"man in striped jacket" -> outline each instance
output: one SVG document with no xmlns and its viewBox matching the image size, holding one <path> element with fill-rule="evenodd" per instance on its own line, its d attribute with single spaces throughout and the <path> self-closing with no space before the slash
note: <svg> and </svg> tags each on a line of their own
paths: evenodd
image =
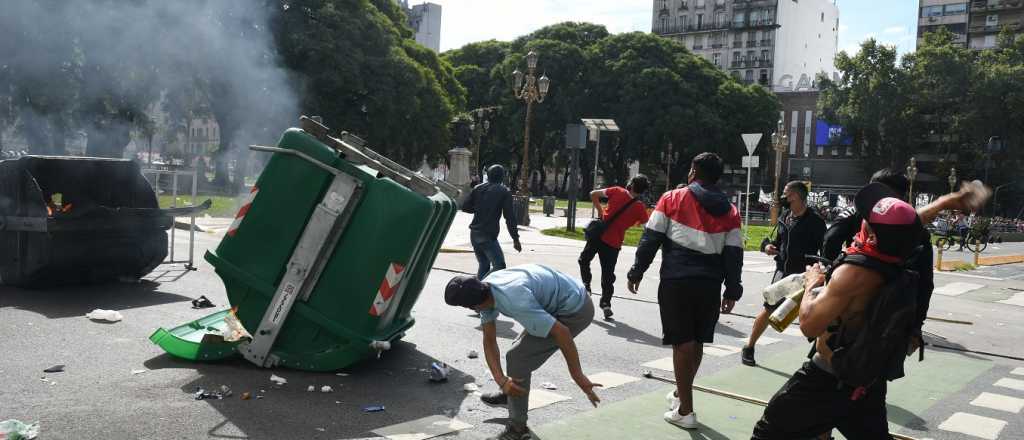
<svg viewBox="0 0 1024 440">
<path fill-rule="evenodd" d="M 669 395 L 670 411 L 664 414 L 665 421 L 687 429 L 694 429 L 698 426 L 693 403 L 692 385 L 702 357 L 702 344 L 712 342 L 719 313 L 730 313 L 742 293 L 741 275 L 743 256 L 741 222 L 738 210 L 715 185 L 724 171 L 722 161 L 715 153 L 702 153 L 693 159 L 686 187 L 665 193 L 659 201 L 646 226 L 636 254 L 636 260 L 628 275 L 628 289 L 635 293 L 643 276 L 658 250 L 662 248 L 662 262 L 658 295 L 663 332 L 663 344 L 673 346 L 673 361 L 678 390 Z M 723 282 L 726 289 L 722 295 Z"/>
</svg>

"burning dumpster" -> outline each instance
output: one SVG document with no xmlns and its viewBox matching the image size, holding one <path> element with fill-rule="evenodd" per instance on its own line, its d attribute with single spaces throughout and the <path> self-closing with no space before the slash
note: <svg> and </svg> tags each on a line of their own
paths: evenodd
<svg viewBox="0 0 1024 440">
<path fill-rule="evenodd" d="M 174 216 L 205 209 L 201 207 L 172 210 L 160 210 L 155 193 L 142 175 L 137 164 L 128 160 L 76 157 L 25 156 L 17 159 L 0 161 L 0 280 L 3 284 L 30 287 L 103 282 L 125 277 L 139 278 L 147 274 L 163 261 L 167 253 L 167 231 L 172 225 Z"/>
<path fill-rule="evenodd" d="M 168 330 L 160 328 L 149 339 L 172 355 L 191 360 L 216 360 L 239 354 L 263 367 L 281 366 L 312 371 L 338 370 L 387 348 L 415 323 L 410 314 L 457 210 L 453 198 L 428 180 L 370 150 L 353 137 L 329 137 L 326 127 L 303 117 L 303 130 L 291 129 L 282 136 L 277 147 L 252 147 L 256 150 L 273 154 L 220 245 L 205 255 L 223 281 L 232 308 Z"/>
</svg>

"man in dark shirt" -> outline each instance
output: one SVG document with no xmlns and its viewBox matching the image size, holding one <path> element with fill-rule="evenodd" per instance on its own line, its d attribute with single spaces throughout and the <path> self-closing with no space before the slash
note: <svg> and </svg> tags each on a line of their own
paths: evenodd
<svg viewBox="0 0 1024 440">
<path fill-rule="evenodd" d="M 823 257 L 830 260 L 835 260 L 839 255 L 841 250 L 853 243 L 854 236 L 860 231 L 863 218 L 853 206 L 842 212 L 826 232 L 822 252 Z M 933 261 L 933 251 L 929 235 L 925 230 L 920 240 L 922 251 L 916 255 L 916 259 L 913 263 L 914 270 L 918 272 L 917 318 L 922 326 L 926 318 L 934 286 Z M 870 181 L 884 184 L 894 192 L 904 196 L 909 193 L 909 182 L 906 176 L 891 169 L 886 168 L 878 171 L 873 175 Z M 918 343 L 923 342 L 918 334 Z"/>
<path fill-rule="evenodd" d="M 807 204 L 808 188 L 802 181 L 792 181 L 786 185 L 783 192 L 782 207 L 788 210 L 779 220 L 776 239 L 761 250 L 774 258 L 777 264 L 772 283 L 792 274 L 803 273 L 806 267 L 815 262 L 807 260 L 806 255 L 817 255 L 821 246 L 826 227 L 824 220 L 812 209 Z M 745 365 L 752 366 L 756 365 L 755 354 L 755 344 L 768 326 L 769 315 L 781 304 L 766 304 L 756 318 L 747 343 L 741 354 L 741 362 Z"/>
<path fill-rule="evenodd" d="M 503 184 L 506 170 L 500 165 L 493 165 L 487 169 L 487 182 L 476 185 L 462 206 L 463 211 L 474 215 L 470 228 L 470 240 L 479 264 L 477 276 L 481 280 L 490 272 L 506 268 L 503 252 L 498 241 L 498 236 L 500 231 L 499 220 L 504 214 L 508 231 L 513 239 L 516 252 L 522 252 L 510 191 Z"/>
</svg>

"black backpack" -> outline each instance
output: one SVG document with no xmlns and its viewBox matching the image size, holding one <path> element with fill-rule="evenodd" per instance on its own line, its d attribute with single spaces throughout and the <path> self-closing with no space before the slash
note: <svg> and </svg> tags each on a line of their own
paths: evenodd
<svg viewBox="0 0 1024 440">
<path fill-rule="evenodd" d="M 865 309 L 863 327 L 852 331 L 841 322 L 835 336 L 838 347 L 834 348 L 831 364 L 836 376 L 845 384 L 855 387 L 867 387 L 882 379 L 889 381 L 901 378 L 905 375 L 903 363 L 907 356 L 908 346 L 912 339 L 920 334 L 920 324 L 917 319 L 918 273 L 910 269 L 913 258 L 900 264 L 889 264 L 861 254 L 849 255 L 843 254 L 837 260 L 832 270 L 843 264 L 852 264 L 878 271 L 886 282 L 881 290 Z"/>
</svg>

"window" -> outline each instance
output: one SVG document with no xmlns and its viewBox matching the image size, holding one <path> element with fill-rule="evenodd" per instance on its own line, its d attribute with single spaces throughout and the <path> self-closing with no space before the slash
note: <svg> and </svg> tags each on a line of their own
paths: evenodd
<svg viewBox="0 0 1024 440">
<path fill-rule="evenodd" d="M 703 20 L 704 14 L 697 14 L 696 17 L 697 18 L 696 23 L 696 27 L 699 29 L 703 28 Z"/>
<path fill-rule="evenodd" d="M 742 26 L 746 15 L 744 12 L 738 12 L 734 15 L 733 19 L 733 23 L 734 27 L 738 27 Z"/>
<path fill-rule="evenodd" d="M 984 41 L 983 48 L 992 48 L 996 47 L 997 43 L 997 36 L 995 35 L 987 35 L 984 37 Z"/>
<path fill-rule="evenodd" d="M 697 8 L 704 8 L 706 3 L 705 0 L 695 0 L 695 4 Z"/>
<path fill-rule="evenodd" d="M 762 69 L 759 73 L 759 83 L 765 85 L 767 85 L 769 81 L 768 78 L 768 70 Z"/>
<path fill-rule="evenodd" d="M 741 62 L 742 57 L 741 52 L 735 51 L 732 55 L 732 62 L 734 67 L 739 67 L 739 63 Z M 738 77 L 738 72 L 736 72 L 736 73 Z"/>
<path fill-rule="evenodd" d="M 720 12 L 716 12 L 715 17 L 715 25 L 718 27 L 725 27 L 723 26 L 727 23 L 726 16 L 724 12 L 718 11 Z"/>
<path fill-rule="evenodd" d="M 821 21 L 823 24 L 824 20 L 824 14 L 822 11 L 821 16 L 820 22 Z"/>
<path fill-rule="evenodd" d="M 991 14 L 986 17 L 986 26 L 990 27 L 994 26 L 998 26 L 999 22 L 999 15 L 997 14 Z"/>
<path fill-rule="evenodd" d="M 746 70 L 745 73 L 745 81 L 750 82 L 752 82 L 754 78 L 753 75 L 753 70 Z"/>
<path fill-rule="evenodd" d="M 929 6 L 921 8 L 921 17 L 935 17 L 943 15 L 943 6 Z"/>
<path fill-rule="evenodd" d="M 713 56 L 713 64 L 718 67 L 721 67 L 721 54 L 719 53 L 714 53 Z"/>
<path fill-rule="evenodd" d="M 761 59 L 764 60 L 769 60 L 769 51 L 767 50 L 762 50 L 761 53 Z"/>
<path fill-rule="evenodd" d="M 683 28 L 684 28 L 687 26 L 688 22 L 688 17 L 687 15 L 683 15 L 679 17 L 680 26 Z"/>
<path fill-rule="evenodd" d="M 732 73 L 733 78 L 734 78 L 738 81 L 741 79 L 740 75 L 740 71 L 736 70 L 735 69 Z"/>
<path fill-rule="evenodd" d="M 950 4 L 944 6 L 944 15 L 959 15 L 967 13 L 967 3 L 962 3 L 960 4 Z"/>
<path fill-rule="evenodd" d="M 688 0 L 681 0 L 680 9 L 687 9 L 688 7 Z"/>
</svg>

